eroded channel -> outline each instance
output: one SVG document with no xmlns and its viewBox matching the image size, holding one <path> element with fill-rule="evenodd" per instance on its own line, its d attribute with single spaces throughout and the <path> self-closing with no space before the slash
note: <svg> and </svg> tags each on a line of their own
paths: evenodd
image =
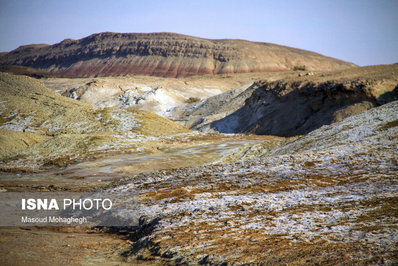
<svg viewBox="0 0 398 266">
<path fill-rule="evenodd" d="M 107 183 L 113 180 L 142 173 L 149 173 L 159 170 L 198 166 L 209 164 L 214 162 L 245 145 L 259 143 L 268 140 L 264 138 L 257 138 L 240 136 L 239 138 L 227 139 L 221 139 L 187 147 L 166 149 L 154 154 L 141 152 L 106 155 L 94 160 L 86 161 L 70 165 L 65 168 L 59 168 L 37 173 L 3 173 L 0 177 L 1 183 L 9 187 L 17 187 L 18 190 L 28 187 L 46 189 L 50 186 L 50 190 L 55 186 L 68 187 L 68 188 L 81 186 L 86 187 L 98 187 L 99 184 Z"/>
</svg>

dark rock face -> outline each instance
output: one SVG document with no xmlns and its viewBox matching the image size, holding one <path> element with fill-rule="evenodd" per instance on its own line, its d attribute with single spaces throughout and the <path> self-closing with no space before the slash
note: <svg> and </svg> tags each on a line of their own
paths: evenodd
<svg viewBox="0 0 398 266">
<path fill-rule="evenodd" d="M 22 46 L 8 53 L 0 54 L 0 65 L 19 65 L 36 68 L 55 73 L 79 77 L 102 76 L 113 76 L 131 74 L 139 74 L 170 77 L 181 77 L 199 74 L 214 74 L 251 72 L 284 71 L 304 66 L 308 70 L 336 70 L 352 67 L 354 64 L 323 56 L 319 54 L 303 50 L 267 43 L 258 43 L 241 40 L 210 40 L 170 33 L 100 33 L 78 40 L 67 39 L 57 44 L 51 45 L 32 45 Z"/>
<path fill-rule="evenodd" d="M 272 81 L 265 80 L 256 82 L 248 87 L 237 88 L 205 100 L 181 111 L 176 109 L 174 120 L 185 120 L 185 125 L 193 129 L 209 132 L 234 133 L 250 133 L 264 135 L 273 135 L 285 137 L 306 134 L 322 126 L 338 122 L 350 116 L 361 113 L 372 108 L 389 102 L 398 100 L 398 65 L 386 65 L 357 68 L 352 68 L 348 70 L 332 72 L 307 76 L 293 77 Z"/>
<path fill-rule="evenodd" d="M 242 132 L 264 135 L 290 136 L 306 134 L 311 131 L 325 125 L 340 121 L 347 117 L 358 114 L 381 104 L 386 100 L 389 101 L 396 100 L 398 95 L 398 83 L 388 99 L 380 98 L 371 93 L 371 88 L 377 86 L 376 82 L 359 82 L 341 83 L 327 82 L 316 84 L 310 82 L 294 83 L 275 82 L 275 83 L 256 84 L 259 88 L 255 90 L 251 96 L 246 101 L 245 105 L 234 113 L 210 125 L 219 132 L 231 133 Z"/>
<path fill-rule="evenodd" d="M 339 121 L 347 117 L 364 111 L 372 108 L 377 105 L 376 101 L 367 96 L 365 91 L 360 90 L 358 87 L 352 87 L 352 84 L 327 83 L 315 84 L 308 83 L 300 84 L 293 84 L 277 82 L 273 83 L 265 84 L 254 91 L 251 97 L 246 100 L 246 104 L 236 112 L 213 124 L 213 126 L 222 132 L 233 133 L 227 131 L 243 132 L 259 134 L 283 136 L 291 136 L 305 134 L 324 125 Z"/>
</svg>

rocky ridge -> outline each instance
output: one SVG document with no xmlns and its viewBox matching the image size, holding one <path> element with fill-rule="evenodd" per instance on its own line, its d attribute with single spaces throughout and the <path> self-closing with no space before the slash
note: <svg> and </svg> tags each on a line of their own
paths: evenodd
<svg viewBox="0 0 398 266">
<path fill-rule="evenodd" d="M 278 80 L 265 80 L 256 82 L 250 86 L 240 87 L 191 105 L 177 108 L 167 117 L 181 122 L 190 128 L 207 132 L 236 133 L 250 133 L 266 135 L 289 136 L 302 135 L 322 126 L 340 121 L 345 118 L 394 100 L 398 99 L 398 64 L 393 65 L 356 68 L 343 71 L 310 74 L 304 75 L 300 73 L 295 77 L 285 77 Z"/>
<path fill-rule="evenodd" d="M 107 32 L 92 35 L 79 40 L 68 39 L 53 45 L 30 45 L 22 46 L 8 53 L 0 55 L 0 65 L 17 65 L 35 68 L 53 73 L 76 77 L 111 76 L 117 76 L 131 74 L 138 74 L 169 77 L 181 77 L 202 74 L 214 74 L 252 72 L 287 71 L 296 68 L 304 68 L 308 70 L 333 70 L 351 68 L 353 64 L 308 51 L 267 43 L 259 43 L 240 40 L 211 40 L 171 33 L 114 33 Z"/>
</svg>

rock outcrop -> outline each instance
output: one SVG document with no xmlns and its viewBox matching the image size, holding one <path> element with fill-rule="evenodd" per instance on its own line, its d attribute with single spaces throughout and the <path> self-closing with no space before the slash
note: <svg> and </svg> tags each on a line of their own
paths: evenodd
<svg viewBox="0 0 398 266">
<path fill-rule="evenodd" d="M 351 68 L 354 64 L 321 55 L 313 52 L 267 43 L 259 43 L 241 40 L 211 40 L 170 33 L 108 33 L 95 34 L 79 40 L 68 39 L 53 45 L 30 45 L 22 46 L 8 53 L 0 55 L 0 65 L 18 65 L 36 68 L 53 73 L 76 77 L 109 76 L 115 76 L 131 74 L 139 74 L 170 77 L 181 77 L 200 74 L 213 74 L 251 72 L 287 71 L 292 69 L 323 70 L 333 70 Z"/>
<path fill-rule="evenodd" d="M 253 74 L 248 73 L 244 74 L 234 75 L 236 78 L 226 79 L 223 75 L 199 76 L 175 79 L 176 78 L 168 78 L 148 76 L 112 77 L 82 78 L 53 78 L 41 79 L 46 87 L 63 95 L 89 104 L 103 107 L 134 108 L 164 115 L 174 107 L 190 102 L 198 101 L 221 93 L 229 90 L 255 78 L 259 73 Z"/>
<path fill-rule="evenodd" d="M 177 109 L 170 117 L 174 115 L 176 120 L 185 120 L 185 124 L 191 128 L 207 132 L 238 133 L 248 133 L 283 136 L 285 137 L 305 134 L 324 125 L 340 121 L 345 118 L 394 100 L 398 99 L 398 64 L 393 65 L 355 68 L 341 72 L 334 72 L 289 78 L 273 81 L 258 81 L 246 89 L 238 88 L 187 107 Z"/>
</svg>

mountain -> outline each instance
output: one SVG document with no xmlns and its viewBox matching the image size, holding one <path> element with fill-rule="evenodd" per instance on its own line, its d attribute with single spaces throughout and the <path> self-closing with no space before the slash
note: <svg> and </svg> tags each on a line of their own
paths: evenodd
<svg viewBox="0 0 398 266">
<path fill-rule="evenodd" d="M 57 74 L 75 77 L 114 76 L 133 74 L 170 77 L 181 77 L 202 74 L 214 74 L 252 72 L 286 71 L 294 69 L 319 70 L 336 70 L 349 68 L 355 66 L 354 64 L 328 57 L 312 52 L 274 44 L 227 39 L 215 40 L 206 39 L 171 33 L 113 33 L 107 32 L 92 35 L 79 40 L 68 39 L 53 45 L 38 44 L 22 46 L 10 52 L 0 55 L 0 65 L 17 65 L 35 68 Z"/>
</svg>

